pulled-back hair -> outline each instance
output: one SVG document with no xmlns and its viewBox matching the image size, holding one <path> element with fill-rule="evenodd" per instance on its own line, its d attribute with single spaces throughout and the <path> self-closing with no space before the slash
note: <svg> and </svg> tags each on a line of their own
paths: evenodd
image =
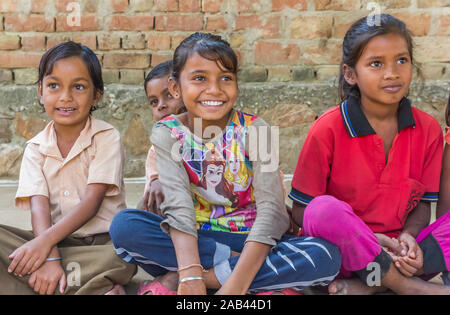
<svg viewBox="0 0 450 315">
<path fill-rule="evenodd" d="M 174 52 L 172 77 L 178 82 L 180 74 L 185 65 L 188 58 L 193 55 L 197 54 L 206 59 L 214 61 L 232 73 L 237 74 L 238 70 L 238 60 L 235 53 L 228 43 L 219 36 L 207 33 L 203 33 L 197 32 L 184 39 L 179 45 Z"/>
<path fill-rule="evenodd" d="M 412 37 L 409 31 L 404 23 L 398 19 L 388 14 L 381 14 L 379 15 L 364 17 L 355 22 L 347 31 L 343 41 L 342 58 L 340 65 L 339 86 L 339 97 L 342 102 L 351 95 L 358 97 L 360 97 L 360 92 L 357 85 L 351 85 L 347 83 L 344 77 L 343 66 L 345 64 L 351 68 L 355 69 L 356 64 L 362 54 L 363 50 L 370 40 L 376 36 L 394 33 L 403 37 L 406 41 L 411 61 L 413 65 L 417 67 L 414 62 L 413 55 L 413 49 L 414 45 Z M 417 70 L 420 74 L 420 69 Z M 374 19 L 371 21 L 368 19 Z"/>
</svg>

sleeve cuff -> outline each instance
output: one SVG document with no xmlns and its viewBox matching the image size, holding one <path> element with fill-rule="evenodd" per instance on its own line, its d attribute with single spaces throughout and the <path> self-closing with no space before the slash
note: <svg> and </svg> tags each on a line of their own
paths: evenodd
<svg viewBox="0 0 450 315">
<path fill-rule="evenodd" d="M 299 204 L 306 206 L 311 202 L 314 197 L 307 194 L 303 193 L 299 191 L 294 188 L 292 188 L 290 193 L 288 196 L 290 199 Z"/>
<path fill-rule="evenodd" d="M 427 192 L 422 196 L 421 201 L 426 202 L 437 202 L 439 198 L 439 192 Z"/>
</svg>

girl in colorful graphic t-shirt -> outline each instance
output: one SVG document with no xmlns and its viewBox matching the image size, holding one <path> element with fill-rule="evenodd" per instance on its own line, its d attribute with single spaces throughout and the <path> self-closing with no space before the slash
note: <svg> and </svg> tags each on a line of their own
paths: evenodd
<svg viewBox="0 0 450 315">
<path fill-rule="evenodd" d="M 152 282 L 142 284 L 140 294 L 206 294 L 206 288 L 218 290 L 217 294 L 242 294 L 261 291 L 281 290 L 286 294 L 299 292 L 304 286 L 329 284 L 338 273 L 341 262 L 340 254 L 336 247 L 323 239 L 288 236 L 284 235 L 289 227 L 289 220 L 284 202 L 283 189 L 275 154 L 277 147 L 272 145 L 270 128 L 262 119 L 233 109 L 238 92 L 237 83 L 237 56 L 226 41 L 211 34 L 195 33 L 183 41 L 176 49 L 173 61 L 173 72 L 169 82 L 170 93 L 181 100 L 187 109 L 186 113 L 168 116 L 154 126 L 151 137 L 156 153 L 156 163 L 165 198 L 161 205 L 162 217 L 140 210 L 126 210 L 117 215 L 113 221 L 110 231 L 116 251 L 124 260 L 137 264 L 157 279 Z"/>
</svg>

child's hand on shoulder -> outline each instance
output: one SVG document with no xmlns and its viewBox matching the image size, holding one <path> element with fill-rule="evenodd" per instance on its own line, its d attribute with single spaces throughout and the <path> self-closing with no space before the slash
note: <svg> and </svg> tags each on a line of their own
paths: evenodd
<svg viewBox="0 0 450 315">
<path fill-rule="evenodd" d="M 51 261 L 44 263 L 41 267 L 31 274 L 28 284 L 35 292 L 41 295 L 53 295 L 59 283 L 59 291 L 62 295 L 66 287 L 66 276 L 64 270 L 59 261 Z"/>
<path fill-rule="evenodd" d="M 13 273 L 18 276 L 21 277 L 25 275 L 30 274 L 37 270 L 45 261 L 49 254 L 53 246 L 43 237 L 37 237 L 35 238 L 16 249 L 9 257 L 12 261 L 8 268 L 8 273 Z"/>
<path fill-rule="evenodd" d="M 161 209 L 160 211 L 160 206 L 164 200 L 164 196 L 161 185 L 159 179 L 154 179 L 149 185 L 147 190 L 146 190 L 144 195 L 143 206 L 144 210 L 148 211 L 153 212 L 161 216 L 162 216 Z M 153 204 L 156 203 L 156 209 L 154 209 Z"/>
</svg>

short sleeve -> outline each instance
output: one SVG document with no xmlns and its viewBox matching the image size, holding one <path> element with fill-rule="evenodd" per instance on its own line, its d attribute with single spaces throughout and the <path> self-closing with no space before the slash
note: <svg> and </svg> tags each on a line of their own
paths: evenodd
<svg viewBox="0 0 450 315">
<path fill-rule="evenodd" d="M 153 127 L 152 134 L 150 139 L 155 149 L 156 155 L 156 165 L 159 175 L 159 179 L 164 195 L 164 200 L 161 205 L 161 209 L 164 219 L 161 224 L 162 230 L 168 235 L 170 227 L 191 235 L 197 238 L 197 228 L 196 217 L 190 187 L 189 179 L 180 156 L 179 155 L 179 150 L 176 139 L 172 136 L 169 128 L 160 125 Z"/>
<path fill-rule="evenodd" d="M 299 157 L 291 184 L 291 191 L 288 197 L 300 205 L 305 206 L 315 197 L 326 193 L 328 180 L 330 173 L 333 151 L 333 134 L 331 129 L 324 125 L 320 118 L 312 124 L 302 148 Z"/>
<path fill-rule="evenodd" d="M 439 197 L 439 188 L 441 171 L 443 152 L 443 136 L 442 131 L 438 122 L 436 122 L 430 126 L 430 137 L 431 141 L 427 148 L 424 164 L 421 182 L 425 187 L 425 193 L 420 201 L 431 202 L 437 202 Z"/>
<path fill-rule="evenodd" d="M 42 170 L 46 157 L 39 152 L 39 146 L 29 142 L 24 151 L 20 171 L 18 187 L 15 198 L 15 205 L 21 209 L 30 210 L 30 197 L 37 195 L 41 195 L 48 198 L 49 196 L 48 184 Z"/>
<path fill-rule="evenodd" d="M 95 134 L 93 141 L 95 141 L 95 155 L 89 165 L 88 179 L 87 184 L 99 183 L 109 185 L 105 196 L 115 196 L 119 194 L 122 188 L 124 157 L 124 153 L 119 132 L 115 129 L 109 129 Z"/>
</svg>

